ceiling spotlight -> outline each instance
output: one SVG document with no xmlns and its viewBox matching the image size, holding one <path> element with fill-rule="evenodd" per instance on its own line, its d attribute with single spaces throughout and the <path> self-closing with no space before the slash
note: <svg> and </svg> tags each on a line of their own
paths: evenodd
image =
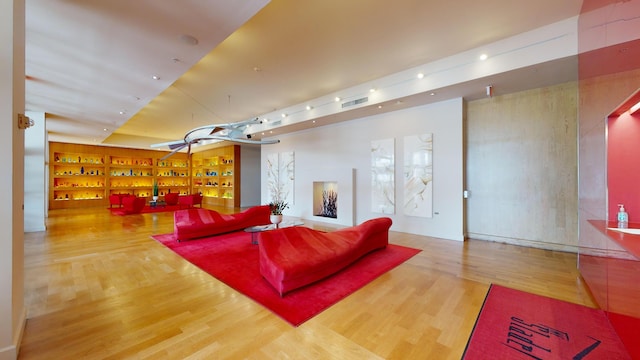
<svg viewBox="0 0 640 360">
<path fill-rule="evenodd" d="M 197 45 L 198 43 L 198 39 L 191 35 L 185 34 L 184 34 L 180 36 L 180 40 L 184 43 L 190 45 Z"/>
<path fill-rule="evenodd" d="M 430 95 L 430 96 L 434 96 L 437 94 L 435 92 L 431 92 Z"/>
<path fill-rule="evenodd" d="M 107 128 L 103 128 L 103 131 L 106 132 L 109 130 Z"/>
<path fill-rule="evenodd" d="M 281 114 L 282 118 L 286 118 L 288 115 L 285 113 L 283 113 Z"/>
<path fill-rule="evenodd" d="M 335 100 L 337 102 L 338 102 L 342 99 L 339 97 L 335 97 L 334 101 Z"/>
<path fill-rule="evenodd" d="M 383 107 L 383 105 L 378 105 L 378 109 L 382 109 Z"/>
<path fill-rule="evenodd" d="M 152 79 L 157 80 L 161 79 L 160 78 L 159 76 L 155 75 L 154 76 L 153 74 Z"/>
<path fill-rule="evenodd" d="M 369 92 L 372 93 L 374 93 L 376 90 L 376 88 L 372 88 L 374 87 L 370 88 Z"/>
<path fill-rule="evenodd" d="M 307 105 L 306 108 L 306 110 L 310 110 L 314 108 L 310 105 Z"/>
<path fill-rule="evenodd" d="M 488 59 L 488 55 L 486 54 L 481 54 L 479 58 L 482 62 L 483 61 L 487 59 Z"/>
<path fill-rule="evenodd" d="M 424 74 L 422 73 L 418 73 L 417 76 L 418 79 L 420 79 L 424 78 Z"/>
<path fill-rule="evenodd" d="M 120 116 L 121 115 L 123 115 L 127 112 L 123 111 L 119 111 Z"/>
</svg>

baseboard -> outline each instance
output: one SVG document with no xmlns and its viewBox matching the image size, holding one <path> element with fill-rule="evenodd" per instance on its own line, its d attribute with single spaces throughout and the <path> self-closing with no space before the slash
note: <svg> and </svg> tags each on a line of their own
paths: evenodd
<svg viewBox="0 0 640 360">
<path fill-rule="evenodd" d="M 469 239 L 473 239 L 480 240 L 504 243 L 514 245 L 527 247 L 549 250 L 565 252 L 578 253 L 578 247 L 573 245 L 559 244 L 523 239 L 518 239 L 498 236 L 492 235 L 472 233 L 470 231 L 467 235 Z"/>
<path fill-rule="evenodd" d="M 16 347 L 15 345 L 11 345 L 11 346 L 0 349 L 0 360 L 16 360 L 17 358 L 17 354 Z"/>
<path fill-rule="evenodd" d="M 0 349 L 0 360 L 15 360 L 18 358 L 19 350 L 26 324 L 26 309 L 23 310 L 20 316 L 21 317 L 16 330 L 16 335 L 14 338 L 14 344 L 11 345 L 4 348 Z"/>
<path fill-rule="evenodd" d="M 16 329 L 15 344 L 14 344 L 16 351 L 16 359 L 19 354 L 20 348 L 26 326 L 27 316 L 27 311 L 25 306 L 20 316 L 20 319 L 18 323 L 18 329 Z"/>
</svg>

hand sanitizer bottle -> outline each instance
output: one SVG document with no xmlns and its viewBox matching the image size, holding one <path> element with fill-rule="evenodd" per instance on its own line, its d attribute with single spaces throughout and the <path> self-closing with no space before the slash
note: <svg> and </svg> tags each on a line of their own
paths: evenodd
<svg viewBox="0 0 640 360">
<path fill-rule="evenodd" d="M 628 226 L 628 216 L 627 212 L 626 212 L 623 204 L 618 204 L 619 208 L 619 211 L 617 215 L 618 224 L 618 228 L 627 228 Z"/>
</svg>

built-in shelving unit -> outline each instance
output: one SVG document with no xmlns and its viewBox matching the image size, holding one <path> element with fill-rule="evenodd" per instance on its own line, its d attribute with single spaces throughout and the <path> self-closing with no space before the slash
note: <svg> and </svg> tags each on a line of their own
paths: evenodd
<svg viewBox="0 0 640 360">
<path fill-rule="evenodd" d="M 212 149 L 197 153 L 192 154 L 192 180 L 194 192 L 198 192 L 203 194 L 203 202 L 213 205 L 232 207 L 240 207 L 240 192 L 239 188 L 240 174 L 240 147 L 237 145 L 230 146 Z"/>
<path fill-rule="evenodd" d="M 192 193 L 191 182 L 191 168 L 188 154 L 178 153 L 165 160 L 160 159 L 169 152 L 163 151 L 145 150 L 50 142 L 49 147 L 50 158 L 49 167 L 49 208 L 54 209 L 101 206 L 108 206 L 109 194 L 132 194 L 137 196 L 151 198 L 154 181 L 158 183 L 160 197 L 170 192 L 185 194 Z"/>
<path fill-rule="evenodd" d="M 75 202 L 80 200 L 91 202 L 102 201 L 105 197 L 105 171 L 104 156 L 99 153 L 81 153 L 61 150 L 52 152 L 50 165 L 51 179 L 51 200 L 57 204 Z"/>
<path fill-rule="evenodd" d="M 152 189 L 154 177 L 153 174 L 153 167 L 154 159 L 150 157 L 110 156 L 109 169 L 109 194 L 121 194 L 125 193 L 143 197 L 148 197 L 152 195 Z"/>
<path fill-rule="evenodd" d="M 159 189 L 159 195 L 163 196 L 167 193 L 172 192 L 176 192 L 180 194 L 187 194 L 191 193 L 190 184 L 190 165 L 188 159 L 174 158 L 175 154 L 172 158 L 157 161 L 156 172 L 156 180 L 158 181 Z"/>
</svg>

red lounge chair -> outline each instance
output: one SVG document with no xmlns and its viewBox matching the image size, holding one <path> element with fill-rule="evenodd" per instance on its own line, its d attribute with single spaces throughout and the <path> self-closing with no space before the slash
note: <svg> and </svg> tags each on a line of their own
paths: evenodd
<svg viewBox="0 0 640 360">
<path fill-rule="evenodd" d="M 140 213 L 146 204 L 146 199 L 142 197 L 131 196 L 127 196 L 122 199 L 123 212 L 126 214 L 133 214 Z"/>
<path fill-rule="evenodd" d="M 202 207 L 202 195 L 200 194 L 192 194 L 190 195 L 180 195 L 179 198 L 179 202 L 181 209 L 183 206 L 189 208 L 196 206 L 195 205 Z"/>
<path fill-rule="evenodd" d="M 166 205 L 177 205 L 179 200 L 179 194 L 177 193 L 167 193 L 164 197 Z"/>
</svg>

